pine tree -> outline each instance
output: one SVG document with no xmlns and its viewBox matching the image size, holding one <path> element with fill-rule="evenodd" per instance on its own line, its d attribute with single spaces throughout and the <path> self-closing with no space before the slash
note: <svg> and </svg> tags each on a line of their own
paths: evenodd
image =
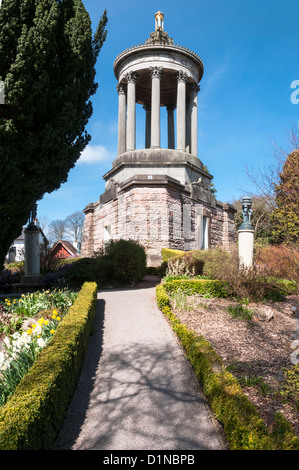
<svg viewBox="0 0 299 470">
<path fill-rule="evenodd" d="M 95 63 L 106 37 L 107 14 L 105 9 L 94 36 L 92 32 L 90 18 L 81 0 L 3 0 L 0 10 L 0 81 L 4 82 L 5 90 L 5 104 L 0 105 L 0 266 L 3 261 L 11 243 L 20 233 L 27 220 L 35 202 L 41 199 L 44 194 L 56 190 L 66 181 L 69 172 L 90 140 L 85 128 L 93 111 L 90 97 L 95 94 L 98 85 L 95 81 Z"/>
</svg>

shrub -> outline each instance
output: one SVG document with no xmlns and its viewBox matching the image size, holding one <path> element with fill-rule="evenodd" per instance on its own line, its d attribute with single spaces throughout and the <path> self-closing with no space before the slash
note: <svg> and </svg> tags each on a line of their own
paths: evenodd
<svg viewBox="0 0 299 470">
<path fill-rule="evenodd" d="M 174 253 L 174 250 L 167 250 L 171 252 L 171 256 L 168 261 L 168 269 L 167 274 L 177 276 L 182 275 L 193 276 L 204 275 L 215 279 L 213 273 L 218 265 L 229 262 L 231 258 L 231 254 L 220 248 L 214 248 L 216 249 L 204 250 L 194 250 L 186 252 L 182 252 Z"/>
<path fill-rule="evenodd" d="M 120 240 L 116 241 L 110 240 L 106 245 L 104 251 L 99 252 L 92 258 L 83 258 L 71 264 L 66 274 L 67 281 L 74 287 L 79 287 L 85 282 L 95 282 L 99 284 L 103 284 L 114 281 L 127 284 L 138 281 L 144 277 L 146 273 L 146 256 L 144 248 L 133 240 Z"/>
<path fill-rule="evenodd" d="M 177 255 L 171 258 L 168 262 L 167 275 L 172 276 L 185 275 L 192 276 L 201 275 L 203 272 L 204 261 L 194 256 L 193 252 L 187 252 L 183 255 Z"/>
<path fill-rule="evenodd" d="M 102 257 L 98 257 L 96 258 L 82 258 L 79 260 L 68 266 L 68 268 L 65 274 L 65 277 L 68 283 L 73 287 L 81 287 L 84 282 L 96 282 L 97 284 L 101 284 L 109 281 L 112 277 L 112 263 L 109 259 Z"/>
<path fill-rule="evenodd" d="M 260 301 L 266 298 L 272 298 L 272 300 L 281 300 L 283 293 L 279 286 L 261 270 L 259 266 L 255 265 L 249 268 L 240 268 L 238 255 L 237 252 L 232 253 L 224 252 L 224 250 L 214 250 L 214 252 L 209 254 L 204 265 L 203 274 L 210 277 L 212 279 L 216 279 L 223 282 L 226 287 L 228 296 L 233 297 L 239 300 L 244 301 L 249 300 Z"/>
<path fill-rule="evenodd" d="M 167 293 L 177 292 L 179 291 L 188 295 L 198 294 L 203 295 L 215 297 L 227 297 L 227 286 L 223 282 L 218 280 L 196 279 L 173 279 L 175 280 L 168 281 L 163 284 L 164 288 Z"/>
<path fill-rule="evenodd" d="M 257 248 L 255 256 L 255 262 L 266 275 L 282 279 L 296 280 L 299 281 L 299 251 L 294 247 L 283 245 L 271 245 Z"/>
<path fill-rule="evenodd" d="M 110 259 L 112 271 L 112 279 L 124 283 L 130 283 L 141 280 L 146 275 L 146 256 L 144 248 L 136 242 L 132 240 L 125 240 L 121 239 L 116 241 L 110 240 L 106 245 L 104 259 Z"/>
<path fill-rule="evenodd" d="M 162 260 L 167 262 L 172 258 L 178 256 L 183 256 L 185 253 L 186 252 L 181 250 L 169 249 L 164 248 L 161 250 Z"/>
<path fill-rule="evenodd" d="M 18 386 L 15 392 L 8 400 L 0 412 L 0 450 L 44 450 L 51 449 L 59 431 L 74 390 L 85 355 L 86 349 L 92 326 L 95 312 L 97 287 L 96 283 L 85 283 L 82 288 L 75 302 L 58 327 L 55 334 L 49 342 L 46 348 L 41 351 L 36 361 Z"/>
<path fill-rule="evenodd" d="M 18 283 L 20 280 L 20 274 L 16 271 L 12 271 L 9 269 L 5 269 L 0 272 L 0 292 L 2 293 L 6 293 L 11 291 L 14 283 Z"/>
</svg>

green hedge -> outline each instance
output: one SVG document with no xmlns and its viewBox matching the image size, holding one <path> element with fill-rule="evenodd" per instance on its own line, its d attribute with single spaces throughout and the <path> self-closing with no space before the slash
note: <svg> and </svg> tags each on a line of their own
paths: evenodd
<svg viewBox="0 0 299 470">
<path fill-rule="evenodd" d="M 230 450 L 299 450 L 299 442 L 289 422 L 279 413 L 275 413 L 275 424 L 271 434 L 259 414 L 256 407 L 243 392 L 241 387 L 236 378 L 226 370 L 220 358 L 207 340 L 190 330 L 173 314 L 168 296 L 163 283 L 156 287 L 156 297 L 158 306 L 168 318 L 184 349 L 187 357 L 193 367 L 216 418 L 223 426 Z"/>
<path fill-rule="evenodd" d="M 274 284 L 276 284 L 276 287 L 279 292 L 283 295 L 294 295 L 298 294 L 298 283 L 297 283 L 294 281 L 281 279 L 278 279 L 274 280 Z"/>
<path fill-rule="evenodd" d="M 161 250 L 162 260 L 163 261 L 168 261 L 172 258 L 179 255 L 179 256 L 183 256 L 186 252 L 182 250 L 168 249 L 164 248 Z"/>
<path fill-rule="evenodd" d="M 0 411 L 0 450 L 46 450 L 51 449 L 59 432 L 65 416 L 66 411 L 72 397 L 84 359 L 96 309 L 96 301 L 97 287 L 96 283 L 85 283 L 82 287 L 76 300 L 58 327 L 55 334 L 21 382 L 14 393 Z"/>
<path fill-rule="evenodd" d="M 175 280 L 168 281 L 164 284 L 166 292 L 170 293 L 179 291 L 185 293 L 189 295 L 196 294 L 206 295 L 210 295 L 214 297 L 227 297 L 227 290 L 224 283 L 221 281 L 216 280 L 200 279 L 173 279 Z"/>
</svg>

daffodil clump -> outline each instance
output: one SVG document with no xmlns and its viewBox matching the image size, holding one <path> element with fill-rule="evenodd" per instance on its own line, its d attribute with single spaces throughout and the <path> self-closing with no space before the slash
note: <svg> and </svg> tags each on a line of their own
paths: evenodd
<svg viewBox="0 0 299 470">
<path fill-rule="evenodd" d="M 36 323 L 32 323 L 26 331 L 20 332 L 16 332 L 10 336 L 5 337 L 3 341 L 4 346 L 4 350 L 0 352 L 0 406 L 4 405 L 7 399 L 14 391 L 17 385 L 27 372 L 34 362 L 38 353 L 45 347 L 55 332 L 61 320 L 61 317 L 55 308 L 50 319 L 40 318 Z"/>
<path fill-rule="evenodd" d="M 22 294 L 19 299 L 13 298 L 5 298 L 4 305 L 7 312 L 13 314 L 21 314 L 28 317 L 35 317 L 40 311 L 57 308 L 62 311 L 67 310 L 73 303 L 77 296 L 77 292 L 71 291 L 65 287 L 64 289 L 44 290 L 35 292 L 35 293 Z"/>
</svg>

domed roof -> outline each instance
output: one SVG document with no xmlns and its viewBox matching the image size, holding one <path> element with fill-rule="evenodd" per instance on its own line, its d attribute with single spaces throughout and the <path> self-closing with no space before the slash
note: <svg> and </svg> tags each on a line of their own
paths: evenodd
<svg viewBox="0 0 299 470">
<path fill-rule="evenodd" d="M 115 75 L 118 81 L 120 78 L 121 72 L 124 66 L 143 57 L 149 60 L 150 56 L 154 57 L 161 56 L 168 57 L 168 62 L 170 57 L 181 57 L 181 60 L 187 60 L 190 64 L 190 68 L 196 70 L 195 74 L 198 82 L 200 81 L 203 75 L 204 69 L 203 63 L 198 54 L 185 47 L 175 44 L 173 40 L 164 29 L 164 14 L 159 11 L 155 15 L 155 29 L 144 43 L 128 48 L 119 54 L 116 58 L 113 66 Z"/>
</svg>

